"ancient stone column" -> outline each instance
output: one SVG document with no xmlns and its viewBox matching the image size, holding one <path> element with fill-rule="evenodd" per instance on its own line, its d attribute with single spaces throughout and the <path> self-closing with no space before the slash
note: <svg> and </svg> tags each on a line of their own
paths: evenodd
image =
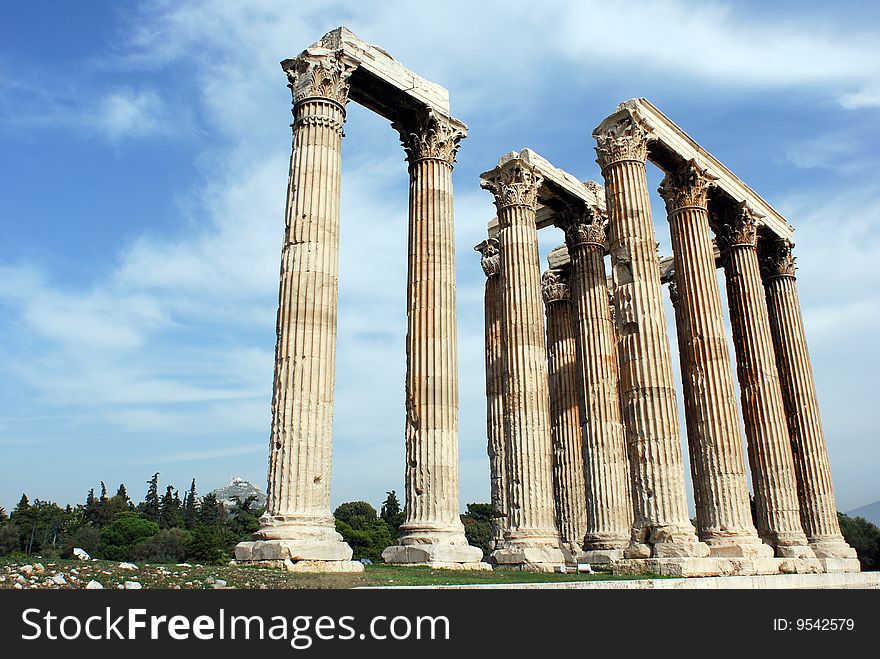
<svg viewBox="0 0 880 659">
<path fill-rule="evenodd" d="M 498 238 L 501 256 L 500 277 L 500 302 L 504 373 L 505 452 L 508 483 L 508 526 L 503 540 L 492 554 L 492 560 L 499 565 L 519 565 L 526 569 L 546 570 L 564 562 L 554 518 L 553 487 L 553 457 L 550 430 L 548 377 L 535 217 L 538 191 L 543 179 L 530 165 L 520 159 L 511 159 L 482 177 L 480 185 L 494 193 L 500 228 Z"/>
<path fill-rule="evenodd" d="M 760 540 L 752 521 L 744 455 L 729 351 L 724 332 L 722 305 L 717 283 L 714 253 L 707 210 L 708 192 L 714 179 L 698 167 L 694 161 L 688 161 L 666 174 L 659 191 L 666 203 L 675 263 L 675 279 L 678 296 L 678 311 L 684 322 L 679 350 L 682 355 L 682 379 L 687 383 L 685 400 L 688 440 L 691 448 L 694 489 L 700 491 L 697 519 L 700 538 L 710 546 L 711 555 L 745 557 L 772 557 L 773 549 Z"/>
<path fill-rule="evenodd" d="M 342 132 L 352 66 L 337 55 L 319 56 L 304 55 L 289 62 L 286 70 L 293 95 L 293 143 L 288 190 L 285 237 L 282 251 L 267 506 L 254 542 L 241 542 L 236 548 L 237 560 L 285 562 L 295 569 L 362 571 L 362 564 L 350 561 L 353 552 L 336 531 L 330 508 L 331 452 L 337 321 L 339 210 Z"/>
<path fill-rule="evenodd" d="M 737 369 L 759 536 L 774 548 L 778 557 L 814 557 L 801 525 L 797 486 L 784 406 L 771 334 L 766 301 L 761 280 L 757 247 L 757 219 L 745 203 L 725 211 L 719 219 L 718 240 L 724 268 L 733 341 L 737 357 Z"/>
<path fill-rule="evenodd" d="M 619 371 L 615 333 L 604 262 L 605 227 L 601 212 L 592 208 L 570 208 L 561 214 L 559 225 L 565 232 L 570 261 L 568 281 L 570 290 L 573 324 L 577 350 L 578 383 L 586 490 L 587 523 L 582 541 L 586 553 L 582 558 L 585 562 L 604 563 L 619 559 L 629 540 L 633 514 L 625 430 L 621 419 Z"/>
<path fill-rule="evenodd" d="M 396 123 L 409 163 L 410 183 L 407 309 L 408 314 L 406 397 L 406 495 L 405 518 L 398 543 L 383 551 L 383 561 L 390 563 L 425 563 L 437 566 L 480 565 L 483 550 L 468 545 L 459 515 L 458 415 L 455 271 L 453 220 L 452 170 L 459 143 L 465 136 L 465 125 L 431 111 L 420 113 L 412 124 L 402 121 Z"/>
<path fill-rule="evenodd" d="M 583 449 L 581 434 L 577 353 L 566 272 L 552 268 L 544 273 L 541 280 L 547 320 L 546 327 L 548 362 L 551 435 L 554 454 L 554 487 L 557 525 L 563 543 L 575 559 L 580 554 L 587 520 Z"/>
<path fill-rule="evenodd" d="M 798 488 L 802 523 L 811 547 L 818 558 L 856 558 L 855 551 L 844 540 L 840 532 L 828 458 L 810 359 L 801 314 L 795 278 L 795 258 L 792 253 L 793 242 L 779 239 L 764 245 L 762 266 L 770 325 L 787 418 Z"/>
<path fill-rule="evenodd" d="M 605 181 L 617 315 L 623 417 L 627 432 L 635 516 L 631 543 L 624 554 L 628 557 L 706 556 L 709 548 L 698 541 L 688 517 L 674 383 L 659 273 L 659 263 L 646 177 L 647 131 L 635 118 L 626 117 L 601 126 L 595 131 L 598 159 Z"/>
<path fill-rule="evenodd" d="M 487 416 L 487 449 L 490 466 L 490 494 L 493 513 L 492 523 L 493 531 L 493 543 L 497 545 L 503 538 L 507 523 L 507 480 L 505 475 L 504 418 L 503 385 L 504 381 L 498 283 L 500 268 L 500 254 L 498 248 L 498 241 L 490 238 L 474 248 L 482 254 L 481 265 L 487 278 L 484 297 L 485 313 L 485 349 Z"/>
</svg>

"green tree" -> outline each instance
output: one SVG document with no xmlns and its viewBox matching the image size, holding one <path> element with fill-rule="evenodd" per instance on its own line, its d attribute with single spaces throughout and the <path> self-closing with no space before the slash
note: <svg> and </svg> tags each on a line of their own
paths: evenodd
<svg viewBox="0 0 880 659">
<path fill-rule="evenodd" d="M 183 525 L 182 505 L 177 492 L 173 490 L 173 486 L 169 485 L 160 501 L 159 508 L 159 523 L 161 528 L 168 528 L 179 527 Z"/>
<path fill-rule="evenodd" d="M 224 550 L 225 542 L 218 525 L 198 524 L 191 533 L 191 539 L 188 550 L 188 559 L 202 563 L 218 563 L 223 561 L 226 557 Z"/>
<path fill-rule="evenodd" d="M 93 557 L 99 555 L 102 544 L 101 540 L 102 536 L 100 530 L 88 524 L 84 524 L 73 529 L 64 535 L 62 542 L 63 549 L 62 556 L 67 557 L 72 556 L 74 548 L 82 548 Z"/>
<path fill-rule="evenodd" d="M 355 501 L 341 504 L 333 513 L 335 519 L 343 522 L 355 530 L 364 530 L 370 526 L 378 517 L 376 510 L 368 503 L 364 501 Z"/>
<path fill-rule="evenodd" d="M 148 489 L 144 500 L 140 507 L 140 511 L 146 519 L 159 523 L 159 507 L 160 503 L 158 491 L 158 480 L 159 474 L 157 471 L 148 482 Z"/>
<path fill-rule="evenodd" d="M 155 535 L 132 546 L 129 555 L 132 560 L 156 563 L 179 563 L 187 557 L 192 538 L 188 531 L 178 528 L 162 529 Z"/>
<path fill-rule="evenodd" d="M 198 509 L 198 523 L 203 525 L 212 526 L 219 526 L 223 524 L 226 515 L 224 506 L 218 499 L 215 493 L 211 492 L 203 497 Z"/>
<path fill-rule="evenodd" d="M 17 525 L 13 523 L 5 523 L 0 528 L 0 556 L 4 556 L 13 552 L 18 552 L 22 551 L 21 540 L 21 531 Z"/>
<path fill-rule="evenodd" d="M 483 503 L 468 503 L 465 515 L 461 515 L 461 520 L 464 526 L 465 535 L 470 545 L 482 548 L 485 556 L 489 554 L 493 538 L 492 523 L 493 510 L 491 504 Z"/>
<path fill-rule="evenodd" d="M 880 528 L 862 517 L 850 517 L 842 513 L 837 513 L 842 533 L 848 544 L 856 550 L 863 571 L 871 571 L 880 569 Z"/>
<path fill-rule="evenodd" d="M 129 497 L 128 497 L 126 488 L 124 483 L 120 483 L 120 484 L 117 490 L 116 497 L 120 497 L 127 502 L 129 501 Z"/>
<path fill-rule="evenodd" d="M 385 521 L 389 527 L 392 537 L 396 538 L 399 534 L 399 528 L 404 521 L 405 516 L 401 508 L 395 491 L 386 492 L 386 498 L 381 507 L 380 512 L 380 518 Z"/>
<path fill-rule="evenodd" d="M 358 560 L 365 558 L 375 563 L 381 562 L 381 555 L 383 550 L 394 542 L 389 527 L 384 520 L 377 518 L 357 529 L 338 519 L 335 524 L 337 530 L 353 550 L 353 559 Z"/>
<path fill-rule="evenodd" d="M 103 528 L 101 532 L 102 547 L 101 552 L 104 558 L 112 560 L 127 560 L 133 546 L 159 533 L 159 527 L 156 522 L 142 518 L 136 512 L 125 512 L 116 516 L 111 523 Z"/>
<path fill-rule="evenodd" d="M 183 506 L 183 514 L 185 527 L 188 529 L 194 528 L 198 520 L 198 504 L 195 479 L 193 478 L 189 491 L 185 496 Z"/>
<path fill-rule="evenodd" d="M 28 503 L 27 498 L 23 496 L 18 506 L 14 509 L 10 518 L 20 530 L 21 536 L 21 547 L 27 554 L 38 553 L 57 554 L 60 548 L 58 541 L 61 535 L 75 524 L 78 515 L 72 511 L 66 511 L 53 502 L 36 500 L 32 505 Z"/>
</svg>

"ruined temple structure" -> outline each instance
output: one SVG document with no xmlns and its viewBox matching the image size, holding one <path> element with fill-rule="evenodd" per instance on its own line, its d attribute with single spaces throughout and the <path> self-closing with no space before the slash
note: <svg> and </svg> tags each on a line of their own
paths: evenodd
<svg viewBox="0 0 880 659">
<path fill-rule="evenodd" d="M 859 560 L 840 534 L 825 443 L 797 294 L 791 227 L 772 207 L 644 98 L 624 102 L 593 131 L 603 183 L 581 182 L 528 149 L 504 155 L 495 168 L 481 175 L 482 186 L 493 194 L 498 216 L 489 223 L 488 238 L 477 246 L 487 278 L 485 294 L 488 443 L 496 521 L 494 563 L 523 569 L 550 570 L 569 560 L 611 564 L 614 572 L 690 576 L 859 571 Z M 688 517 L 680 427 L 662 287 L 666 283 L 675 313 L 687 442 L 696 508 L 696 529 Z M 658 253 L 646 176 L 647 160 L 666 172 L 659 191 L 666 205 L 673 255 L 662 259 Z M 538 260 L 537 230 L 552 225 L 564 231 L 565 245 L 551 251 L 544 274 Z M 731 365 L 716 270 L 723 268 L 736 362 Z M 745 438 L 741 431 L 733 371 L 738 377 Z M 751 510 L 746 463 L 751 472 L 755 514 Z"/>
<path fill-rule="evenodd" d="M 243 562 L 265 562 L 303 571 L 356 571 L 364 569 L 336 531 L 330 509 L 331 455 L 337 314 L 340 213 L 341 146 L 347 102 L 354 101 L 390 120 L 403 145 L 410 176 L 409 211 L 405 414 L 406 468 L 405 519 L 398 542 L 383 553 L 385 562 L 426 564 L 442 567 L 488 569 L 480 549 L 468 545 L 459 516 L 458 408 L 452 170 L 460 142 L 466 135 L 466 125 L 451 116 L 447 91 L 407 70 L 381 49 L 361 41 L 346 28 L 335 29 L 295 58 L 281 62 L 293 95 L 293 142 L 282 253 L 269 467 L 267 509 L 254 540 L 236 546 L 236 559 Z"/>
<path fill-rule="evenodd" d="M 507 154 L 480 181 L 493 195 L 497 213 L 478 249 L 485 276 L 487 433 L 494 518 L 493 565 L 528 570 L 552 570 L 576 562 L 609 564 L 614 571 L 691 576 L 856 571 L 859 563 L 839 532 L 828 460 L 796 288 L 792 227 L 767 203 L 644 98 L 624 102 L 593 131 L 603 184 L 580 181 L 528 149 Z M 271 564 L 304 571 L 362 571 L 334 526 L 330 508 L 337 319 L 341 157 L 346 104 L 354 101 L 388 119 L 401 138 L 410 176 L 407 291 L 406 380 L 401 412 L 405 438 L 405 518 L 398 541 L 382 553 L 385 562 L 489 570 L 480 549 L 468 545 L 459 516 L 458 399 L 452 168 L 467 127 L 451 115 L 447 91 L 404 68 L 385 52 L 340 27 L 283 65 L 293 97 L 293 139 L 281 266 L 266 512 L 254 539 L 236 546 L 236 560 Z M 696 507 L 696 529 L 689 519 L 676 390 L 662 287 L 666 285 L 674 307 L 686 432 Z M 658 255 L 646 175 L 647 160 L 666 172 L 659 192 L 666 203 L 673 255 Z M 550 253 L 548 270 L 541 272 L 536 232 L 549 225 L 564 230 L 565 244 Z M 717 268 L 723 268 L 736 364 L 730 363 Z M 747 468 L 751 476 L 755 513 L 751 514 Z"/>
</svg>

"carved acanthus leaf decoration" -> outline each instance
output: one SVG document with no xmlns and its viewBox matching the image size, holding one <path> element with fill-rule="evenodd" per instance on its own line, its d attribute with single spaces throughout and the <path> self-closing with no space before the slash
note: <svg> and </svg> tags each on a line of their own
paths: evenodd
<svg viewBox="0 0 880 659">
<path fill-rule="evenodd" d="M 793 254 L 794 243 L 790 240 L 782 238 L 775 238 L 764 245 L 764 253 L 761 262 L 761 271 L 765 279 L 769 279 L 777 277 L 794 277 L 796 269 L 796 258 Z"/>
<path fill-rule="evenodd" d="M 593 206 L 569 206 L 558 214 L 557 224 L 565 233 L 566 244 L 571 253 L 576 247 L 592 245 L 604 248 L 604 243 L 606 239 L 606 223 L 600 208 Z"/>
<path fill-rule="evenodd" d="M 512 159 L 494 170 L 484 178 L 481 178 L 481 187 L 492 192 L 495 197 L 495 205 L 498 210 L 512 206 L 527 206 L 533 210 L 537 209 L 537 202 L 538 192 L 543 181 L 543 177 L 534 169 L 522 160 Z"/>
<path fill-rule="evenodd" d="M 498 275 L 500 271 L 500 256 L 499 243 L 495 238 L 490 238 L 477 245 L 474 249 L 481 253 L 481 265 L 486 276 L 490 277 Z"/>
<path fill-rule="evenodd" d="M 666 174 L 658 190 L 665 202 L 669 214 L 681 209 L 691 207 L 707 208 L 708 202 L 708 192 L 714 185 L 716 178 L 698 166 L 693 159 L 682 164 Z"/>
<path fill-rule="evenodd" d="M 744 201 L 724 211 L 721 215 L 717 233 L 719 249 L 725 251 L 735 246 L 742 246 L 755 247 L 757 243 L 757 234 L 760 224 L 758 216 Z"/>
<path fill-rule="evenodd" d="M 304 54 L 290 62 L 290 66 L 285 69 L 293 96 L 294 106 L 307 98 L 319 98 L 331 100 L 343 106 L 347 103 L 349 90 L 348 78 L 356 67 L 344 58 L 341 50 L 337 52 L 320 56 Z"/>
<path fill-rule="evenodd" d="M 402 144 L 407 155 L 407 161 L 411 164 L 422 159 L 435 159 L 442 160 L 451 165 L 455 162 L 455 157 L 461 142 L 467 135 L 466 127 L 461 123 L 439 114 L 431 108 L 419 114 L 414 126 L 403 122 L 393 122 L 391 126 L 398 131 Z"/>
<path fill-rule="evenodd" d="M 612 124 L 601 132 L 593 134 L 597 141 L 596 151 L 597 155 L 597 162 L 603 170 L 609 165 L 619 161 L 630 160 L 645 162 L 647 155 L 647 146 L 650 133 L 646 127 L 634 117 L 627 116 Z"/>
<path fill-rule="evenodd" d="M 555 268 L 544 272 L 541 278 L 542 295 L 545 303 L 549 304 L 555 302 L 569 300 L 569 289 L 564 272 L 560 269 Z"/>
</svg>

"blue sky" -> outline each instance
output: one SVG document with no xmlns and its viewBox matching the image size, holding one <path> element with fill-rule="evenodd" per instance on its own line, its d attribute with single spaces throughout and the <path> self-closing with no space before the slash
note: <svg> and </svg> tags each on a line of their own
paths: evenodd
<svg viewBox="0 0 880 659">
<path fill-rule="evenodd" d="M 488 500 L 482 336 L 482 273 L 473 245 L 482 240 L 493 206 L 477 177 L 508 150 L 530 147 L 582 179 L 599 179 L 590 131 L 625 98 L 646 96 L 779 210 L 796 228 L 800 291 L 840 510 L 848 510 L 880 498 L 880 409 L 874 394 L 880 323 L 880 180 L 880 7 L 864 3 L 582 2 L 220 2 L 105 2 L 3 3 L 0 12 L 0 504 L 10 509 L 24 490 L 32 497 L 77 502 L 103 478 L 112 489 L 122 480 L 139 499 L 152 472 L 183 490 L 194 476 L 204 492 L 238 474 L 262 485 L 266 471 L 278 270 L 290 137 L 290 96 L 279 64 L 342 23 L 410 68 L 449 89 L 453 112 L 470 126 L 455 170 L 461 401 L 461 501 Z M 388 489 L 402 490 L 407 178 L 402 149 L 387 122 L 351 104 L 345 137 L 333 502 L 364 498 L 378 504 Z M 669 253 L 668 227 L 655 194 L 655 224 L 663 253 Z M 563 241 L 560 231 L 541 231 L 542 252 Z M 655 188 L 662 175 L 652 167 L 649 179 Z"/>
</svg>

